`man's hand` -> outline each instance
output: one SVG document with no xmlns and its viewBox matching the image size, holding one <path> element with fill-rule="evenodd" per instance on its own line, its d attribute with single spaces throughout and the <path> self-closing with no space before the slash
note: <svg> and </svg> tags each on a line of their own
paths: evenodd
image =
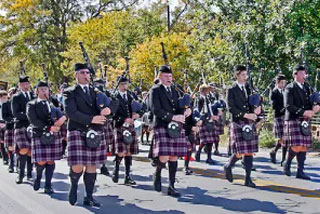
<svg viewBox="0 0 320 214">
<path fill-rule="evenodd" d="M 173 121 L 180 122 L 184 124 L 185 122 L 185 116 L 183 115 L 174 115 L 172 119 Z"/>
<path fill-rule="evenodd" d="M 96 124 L 103 125 L 106 121 L 106 120 L 105 116 L 97 115 L 99 116 L 94 116 L 91 122 L 92 124 Z"/>
<path fill-rule="evenodd" d="M 0 123 L 0 127 L 2 130 L 5 126 L 5 123 Z"/>
<path fill-rule="evenodd" d="M 219 120 L 219 116 L 214 115 L 210 117 L 212 118 L 211 119 L 215 121 L 218 121 Z"/>
<path fill-rule="evenodd" d="M 50 129 L 51 132 L 59 132 L 60 131 L 60 127 L 58 126 L 51 126 Z"/>
<path fill-rule="evenodd" d="M 131 118 L 126 118 L 125 121 L 125 123 L 128 123 L 132 125 L 134 124 L 134 120 Z"/>
<path fill-rule="evenodd" d="M 197 121 L 196 126 L 200 127 L 201 125 L 202 127 L 203 122 L 204 121 L 201 120 Z"/>
<path fill-rule="evenodd" d="M 111 113 L 111 112 L 110 108 L 106 107 L 107 108 L 102 109 L 100 113 L 100 115 L 105 116 L 112 114 Z"/>
<path fill-rule="evenodd" d="M 313 117 L 314 115 L 314 111 L 312 110 L 308 110 L 304 112 L 303 117 L 309 118 L 309 119 Z"/>
<path fill-rule="evenodd" d="M 185 117 L 189 117 L 190 116 L 192 112 L 190 108 L 187 108 L 184 113 Z"/>
<path fill-rule="evenodd" d="M 61 127 L 67 118 L 65 117 L 67 116 L 63 116 L 57 120 L 54 124 L 54 126 L 56 126 Z"/>
<path fill-rule="evenodd" d="M 199 127 L 195 126 L 193 126 L 192 129 L 193 132 L 195 133 L 199 132 Z"/>
<path fill-rule="evenodd" d="M 136 113 L 133 113 L 132 116 L 133 121 L 134 120 L 140 118 L 140 115 Z"/>
<path fill-rule="evenodd" d="M 243 117 L 250 120 L 255 121 L 257 119 L 257 115 L 255 114 L 250 113 L 252 114 L 246 114 L 248 113 L 244 114 L 244 116 Z"/>
</svg>

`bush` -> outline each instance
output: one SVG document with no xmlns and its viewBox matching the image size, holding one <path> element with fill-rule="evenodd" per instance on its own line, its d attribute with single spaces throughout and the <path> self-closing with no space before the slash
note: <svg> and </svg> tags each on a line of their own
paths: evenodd
<svg viewBox="0 0 320 214">
<path fill-rule="evenodd" d="M 259 146 L 262 147 L 270 148 L 274 147 L 275 143 L 277 140 L 274 136 L 272 131 L 270 131 L 265 128 L 263 128 L 260 133 L 259 138 Z"/>
</svg>

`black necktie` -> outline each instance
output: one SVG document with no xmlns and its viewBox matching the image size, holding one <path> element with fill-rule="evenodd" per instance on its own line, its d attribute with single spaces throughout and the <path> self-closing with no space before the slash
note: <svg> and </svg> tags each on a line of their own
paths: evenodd
<svg viewBox="0 0 320 214">
<path fill-rule="evenodd" d="M 124 101 L 128 102 L 126 101 L 128 101 L 127 98 L 126 94 L 123 94 L 123 97 Z"/>
<path fill-rule="evenodd" d="M 30 98 L 27 92 L 25 94 L 27 101 L 30 101 Z"/>
<path fill-rule="evenodd" d="M 87 86 L 84 87 L 85 94 L 86 94 L 89 101 L 91 101 L 91 95 L 89 90 Z"/>
<path fill-rule="evenodd" d="M 245 96 L 246 98 L 247 96 L 247 94 L 245 89 L 243 85 L 241 88 L 241 89 Z"/>
<path fill-rule="evenodd" d="M 167 87 L 167 91 L 172 98 L 172 92 L 170 87 Z"/>
</svg>

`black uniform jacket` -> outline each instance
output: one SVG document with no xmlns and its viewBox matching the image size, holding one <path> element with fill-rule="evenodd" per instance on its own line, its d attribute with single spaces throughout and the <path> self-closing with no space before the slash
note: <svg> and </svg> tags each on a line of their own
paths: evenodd
<svg viewBox="0 0 320 214">
<path fill-rule="evenodd" d="M 65 113 L 68 118 L 67 129 L 70 131 L 76 130 L 81 131 L 86 131 L 91 128 L 95 130 L 101 130 L 103 125 L 91 124 L 93 117 L 99 115 L 100 113 L 96 105 L 96 94 L 95 90 L 91 85 L 89 86 L 90 90 L 90 97 L 84 92 L 80 85 L 77 84 L 69 88 L 64 91 L 65 101 Z"/>
<path fill-rule="evenodd" d="M 6 126 L 5 129 L 10 130 L 12 130 L 14 127 L 14 122 L 13 122 L 14 120 L 11 108 L 11 101 L 7 101 L 9 102 L 3 103 L 2 108 L 2 117 L 5 122 Z"/>
<path fill-rule="evenodd" d="M 114 117 L 115 124 L 115 128 L 116 126 L 118 128 L 122 126 L 126 118 L 131 118 L 132 116 L 132 114 L 131 103 L 135 100 L 133 96 L 133 93 L 129 91 L 127 91 L 127 100 L 123 99 L 123 98 L 120 94 L 120 92 L 117 92 L 115 96 L 118 100 L 119 102 L 119 106 L 116 113 Z"/>
<path fill-rule="evenodd" d="M 155 128 L 160 127 L 167 127 L 168 124 L 172 121 L 172 117 L 175 115 L 182 114 L 184 109 L 178 108 L 178 91 L 171 87 L 172 95 L 172 97 L 170 94 L 165 88 L 162 84 L 159 84 L 152 87 L 150 95 L 151 103 L 151 110 L 155 116 Z"/>
<path fill-rule="evenodd" d="M 39 102 L 37 98 L 27 103 L 27 116 L 33 129 L 33 136 L 40 137 L 41 135 L 44 131 L 48 131 L 51 125 L 52 127 L 53 123 L 51 119 L 51 115 L 48 108 L 47 104 L 44 102 Z"/>
<path fill-rule="evenodd" d="M 279 117 L 284 116 L 285 112 L 284 103 L 284 97 L 282 93 L 277 89 L 279 88 L 274 88 L 271 94 L 272 106 L 274 110 L 274 117 Z"/>
<path fill-rule="evenodd" d="M 29 126 L 29 122 L 26 113 L 26 108 L 28 100 L 26 98 L 22 92 L 20 90 L 20 92 L 14 95 L 11 103 L 12 113 L 14 117 L 14 124 L 15 122 L 14 128 L 18 128 L 27 127 Z M 30 99 L 29 101 L 35 98 L 32 92 L 30 92 Z"/>
<path fill-rule="evenodd" d="M 298 118 L 303 116 L 304 112 L 307 110 L 312 110 L 312 106 L 310 102 L 309 97 L 311 93 L 311 89 L 307 83 L 305 83 L 303 89 L 298 86 L 297 82 L 293 81 L 292 83 L 288 84 L 285 90 L 284 100 L 284 104 L 286 109 L 285 114 L 285 120 L 293 120 L 298 119 Z"/>
<path fill-rule="evenodd" d="M 237 122 L 245 119 L 243 117 L 245 113 L 253 113 L 254 109 L 254 107 L 249 105 L 248 98 L 246 98 L 245 94 L 239 87 L 235 81 L 234 84 L 228 89 L 227 94 L 227 103 L 228 109 L 230 113 L 230 121 L 233 122 Z M 246 90 L 248 95 L 249 95 L 251 90 L 250 89 L 246 83 Z"/>
</svg>

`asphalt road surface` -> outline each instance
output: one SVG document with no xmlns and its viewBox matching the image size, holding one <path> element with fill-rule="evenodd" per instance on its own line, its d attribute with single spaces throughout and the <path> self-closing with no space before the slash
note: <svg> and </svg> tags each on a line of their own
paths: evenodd
<svg viewBox="0 0 320 214">
<path fill-rule="evenodd" d="M 82 205 L 84 189 L 82 178 L 81 177 L 78 194 L 78 203 L 75 207 L 68 204 L 67 199 L 69 184 L 67 163 L 65 159 L 57 162 L 53 182 L 55 193 L 51 196 L 44 194 L 41 188 L 37 193 L 33 190 L 31 182 L 26 181 L 20 185 L 15 184 L 16 173 L 11 174 L 7 173 L 7 167 L 0 164 L 0 214 L 49 214 L 54 213 L 62 214 L 113 213 L 117 214 L 124 213 L 136 214 L 140 213 L 155 214 L 170 213 L 174 214 L 187 213 L 193 214 L 218 213 L 306 213 L 320 213 L 320 165 L 319 156 L 308 157 L 306 164 L 306 173 L 312 177 L 312 181 L 299 180 L 294 177 L 296 170 L 296 162 L 293 162 L 292 167 L 293 176 L 289 177 L 283 175 L 279 164 L 275 165 L 269 162 L 268 152 L 264 150 L 260 151 L 254 159 L 254 164 L 257 170 L 251 174 L 257 186 L 256 190 L 243 186 L 243 178 L 244 172 L 239 161 L 233 171 L 236 175 L 233 185 L 225 180 L 223 174 L 223 164 L 229 159 L 225 156 L 212 156 L 218 162 L 214 165 L 209 165 L 205 163 L 206 154 L 202 153 L 202 162 L 198 163 L 193 161 L 189 164 L 194 171 L 193 175 L 186 176 L 182 170 L 183 160 L 179 160 L 179 170 L 177 174 L 177 187 L 182 195 L 180 198 L 174 198 L 166 195 L 168 183 L 168 171 L 163 169 L 163 188 L 162 193 L 154 192 L 152 184 L 152 174 L 154 170 L 146 158 L 148 147 L 142 145 L 140 154 L 134 157 L 132 172 L 133 178 L 137 181 L 137 186 L 124 186 L 123 181 L 124 170 L 122 166 L 118 185 L 112 182 L 110 177 L 99 175 L 96 184 L 94 196 L 102 204 L 101 208 L 90 208 Z M 111 156 L 108 162 L 108 167 L 111 173 L 113 166 Z M 221 147 L 221 153 L 226 154 L 225 149 Z M 278 152 L 278 159 L 282 155 Z"/>
</svg>

